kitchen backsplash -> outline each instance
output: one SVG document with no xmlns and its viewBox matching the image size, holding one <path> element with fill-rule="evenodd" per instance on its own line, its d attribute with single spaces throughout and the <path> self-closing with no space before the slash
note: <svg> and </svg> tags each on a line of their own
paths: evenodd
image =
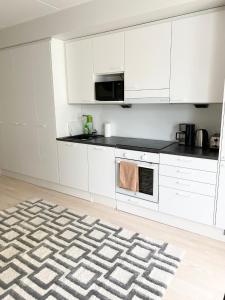
<svg viewBox="0 0 225 300">
<path fill-rule="evenodd" d="M 156 139 L 171 140 L 175 140 L 175 133 L 178 129 L 178 123 L 188 122 L 195 123 L 197 128 L 204 128 L 208 130 L 210 135 L 220 131 L 220 127 L 222 108 L 222 104 L 212 104 L 207 108 L 196 109 L 192 104 L 152 104 L 150 105 L 133 105 L 133 107 L 129 109 L 124 109 L 117 105 L 82 105 L 81 110 L 81 114 L 89 114 L 93 115 L 94 121 L 94 126 L 98 131 L 98 133 L 103 133 L 103 124 L 109 121 L 112 125 L 112 135 Z"/>
</svg>

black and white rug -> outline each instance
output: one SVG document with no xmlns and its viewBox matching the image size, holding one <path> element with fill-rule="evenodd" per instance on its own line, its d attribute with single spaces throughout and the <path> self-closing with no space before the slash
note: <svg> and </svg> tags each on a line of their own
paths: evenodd
<svg viewBox="0 0 225 300">
<path fill-rule="evenodd" d="M 22 203 L 10 209 L 0 212 L 0 299 L 10 300 L 35 299 L 61 300 L 68 299 L 114 300 L 129 299 L 161 299 L 169 283 L 173 277 L 179 265 L 184 252 L 164 242 L 154 240 L 107 223 L 89 216 L 76 214 L 76 212 L 43 200 L 34 199 Z"/>
</svg>

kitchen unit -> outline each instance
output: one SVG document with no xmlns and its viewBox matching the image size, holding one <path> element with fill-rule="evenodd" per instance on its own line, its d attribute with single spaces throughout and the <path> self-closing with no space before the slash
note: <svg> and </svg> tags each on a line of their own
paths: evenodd
<svg viewBox="0 0 225 300">
<path fill-rule="evenodd" d="M 2 116 L 1 122 L 2 134 L 1 150 L 2 156 L 2 165 L 1 167 L 9 171 L 52 182 L 59 182 L 58 175 L 58 163 L 56 141 L 56 131 L 52 75 L 50 41 L 46 40 L 25 45 L 0 50 L 0 60 L 1 70 L 5 71 L 0 73 L 0 88 Z"/>
<path fill-rule="evenodd" d="M 197 222 L 212 225 L 214 224 L 214 211 L 216 195 L 217 162 L 217 160 L 201 159 L 197 158 L 180 156 L 165 154 L 160 154 L 159 189 L 159 211 L 165 213 L 170 214 Z"/>
<path fill-rule="evenodd" d="M 145 99 L 144 102 L 150 101 L 154 102 L 156 98 L 160 98 L 160 102 L 169 102 L 169 92 L 170 70 L 171 31 L 171 22 L 167 22 L 160 24 L 150 25 L 145 27 L 131 30 L 125 32 L 125 96 L 126 102 L 131 103 L 136 101 L 133 99 Z"/>
<path fill-rule="evenodd" d="M 223 84 L 225 76 L 225 31 L 225 12 L 223 10 L 216 12 L 203 14 L 177 20 L 172 23 L 172 31 L 171 74 L 170 99 L 171 103 L 204 103 L 223 102 Z"/>
<path fill-rule="evenodd" d="M 225 76 L 225 11 L 223 7 L 222 9 L 207 11 L 169 19 L 133 27 L 111 33 L 93 36 L 65 42 L 66 54 L 66 64 L 68 84 L 68 103 L 84 103 L 99 104 L 95 101 L 94 92 L 94 85 L 99 75 L 120 74 L 124 75 L 125 104 L 158 103 L 223 103 L 223 84 Z"/>
<path fill-rule="evenodd" d="M 183 146 L 170 142 L 128 138 L 117 137 L 105 138 L 101 136 L 97 136 L 86 140 L 79 139 L 75 137 L 58 138 L 58 145 L 59 149 L 68 147 L 66 143 L 72 144 L 81 149 L 85 147 L 83 153 L 87 153 L 83 156 L 79 155 L 79 163 L 75 163 L 77 158 L 70 156 L 69 160 L 74 162 L 74 164 L 66 164 L 67 156 L 60 156 L 60 164 L 67 168 L 67 175 L 76 168 L 80 174 L 81 178 L 85 179 L 84 173 L 79 168 L 80 164 L 88 166 L 88 191 L 86 182 L 85 188 L 90 194 L 90 200 L 96 201 L 104 204 L 116 207 L 120 210 L 167 223 L 167 216 L 170 216 L 170 224 L 172 224 L 173 217 L 183 220 L 182 223 L 191 222 L 186 228 L 192 230 L 198 224 L 201 226 L 205 225 L 215 227 L 216 188 L 217 178 L 218 152 L 205 149 Z M 139 191 L 133 191 L 121 188 L 119 176 L 121 162 L 127 162 L 137 165 L 139 174 Z M 71 185 L 75 188 L 82 188 L 75 183 Z M 68 185 L 68 182 L 59 181 L 62 185 Z M 63 178 L 60 173 L 61 180 Z"/>
</svg>

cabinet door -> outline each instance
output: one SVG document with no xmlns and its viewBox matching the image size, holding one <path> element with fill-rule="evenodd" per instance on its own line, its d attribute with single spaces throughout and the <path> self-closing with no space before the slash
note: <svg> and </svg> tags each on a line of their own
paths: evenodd
<svg viewBox="0 0 225 300">
<path fill-rule="evenodd" d="M 124 34 L 125 33 L 122 32 L 118 33 L 108 34 L 103 36 L 97 37 L 93 39 L 94 64 L 94 72 L 97 74 L 112 73 L 116 73 L 123 72 L 124 70 Z"/>
<path fill-rule="evenodd" d="M 216 222 L 216 226 L 220 228 L 225 229 L 225 163 L 223 160 L 220 164 L 220 170 L 218 184 L 218 196 L 217 205 Z"/>
<path fill-rule="evenodd" d="M 111 198 L 115 198 L 115 153 L 114 148 L 97 146 L 89 146 L 88 149 L 89 173 L 89 191 L 92 193 L 102 195 Z"/>
<path fill-rule="evenodd" d="M 94 100 L 94 90 L 93 67 L 92 39 L 86 39 L 84 40 L 77 41 L 70 43 L 66 44 L 66 69 L 67 77 L 68 99 L 68 103 L 76 103 L 89 102 Z"/>
<path fill-rule="evenodd" d="M 63 142 L 58 142 L 59 167 L 60 179 L 60 184 L 84 191 L 88 191 L 88 164 L 87 149 L 87 145 Z"/>
<path fill-rule="evenodd" d="M 39 159 L 40 163 L 39 172 L 39 177 L 45 180 L 52 182 L 59 183 L 58 157 L 57 148 L 56 134 L 55 129 L 55 124 L 39 124 L 37 127 L 38 143 Z"/>
<path fill-rule="evenodd" d="M 205 196 L 192 193 L 188 192 L 185 192 L 160 186 L 159 191 L 159 211 L 163 213 L 170 214 L 178 217 L 205 224 L 213 225 L 214 205 L 214 197 Z"/>
<path fill-rule="evenodd" d="M 170 59 L 171 37 L 171 23 L 163 23 L 161 24 L 151 25 L 146 27 L 125 32 L 125 90 L 165 89 L 169 89 L 170 71 Z"/>
<path fill-rule="evenodd" d="M 37 58 L 33 56 L 33 44 L 29 44 L 21 46 L 12 48 L 11 52 L 12 58 L 12 63 L 13 69 L 12 73 L 13 89 L 13 95 L 12 104 L 17 115 L 13 117 L 12 121 L 32 123 L 36 119 L 36 115 L 34 97 L 34 89 L 33 70 L 32 66 L 33 60 Z M 41 76 L 41 74 L 38 75 Z"/>
<path fill-rule="evenodd" d="M 14 123 L 9 123 L 4 125 L 4 142 L 5 148 L 7 152 L 7 170 L 14 172 L 21 173 L 23 173 L 23 171 L 21 159 L 21 149 L 20 144 L 21 146 L 20 135 L 20 130 L 19 125 L 13 124 Z"/>
<path fill-rule="evenodd" d="M 204 103 L 222 102 L 223 96 L 223 87 L 225 75 L 225 10 L 222 11 L 190 17 L 179 20 L 173 22 L 172 29 L 172 50 L 171 73 L 171 102 Z"/>
</svg>

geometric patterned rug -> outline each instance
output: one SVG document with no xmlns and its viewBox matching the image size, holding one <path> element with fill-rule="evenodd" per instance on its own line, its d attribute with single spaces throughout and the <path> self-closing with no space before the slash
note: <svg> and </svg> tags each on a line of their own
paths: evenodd
<svg viewBox="0 0 225 300">
<path fill-rule="evenodd" d="M 0 299 L 9 300 L 26 300 L 33 299 L 64 300 L 68 299 L 115 300 L 127 299 L 132 300 L 162 299 L 165 291 L 176 271 L 183 256 L 184 252 L 162 241 L 157 241 L 89 216 L 78 214 L 71 210 L 40 199 L 34 199 L 22 203 L 12 208 L 0 212 Z"/>
</svg>

